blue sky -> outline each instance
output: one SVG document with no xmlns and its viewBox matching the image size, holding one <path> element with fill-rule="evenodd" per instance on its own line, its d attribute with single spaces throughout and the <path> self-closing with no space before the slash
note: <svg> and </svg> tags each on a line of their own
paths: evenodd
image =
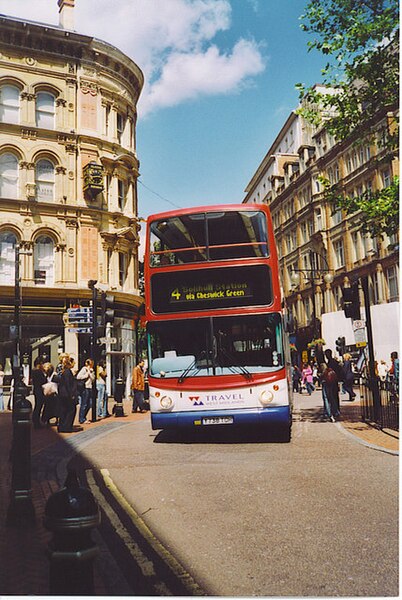
<svg viewBox="0 0 402 600">
<path fill-rule="evenodd" d="M 242 202 L 246 186 L 289 114 L 298 105 L 298 95 L 294 85 L 299 82 L 310 84 L 320 81 L 324 58 L 316 52 L 307 52 L 308 35 L 300 30 L 300 19 L 308 0 L 112 0 L 76 0 L 75 15 L 75 29 L 81 33 L 97 37 L 115 45 L 133 59 L 144 71 L 146 83 L 139 106 L 139 117 L 137 129 L 137 152 L 140 160 L 139 197 L 139 216 L 146 218 L 150 214 L 179 207 L 188 207 L 205 204 Z M 0 13 L 58 25 L 58 0 L 0 0 Z"/>
</svg>

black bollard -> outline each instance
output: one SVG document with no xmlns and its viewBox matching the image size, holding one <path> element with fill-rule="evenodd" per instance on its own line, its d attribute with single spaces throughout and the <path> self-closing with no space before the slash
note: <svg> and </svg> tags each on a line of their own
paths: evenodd
<svg viewBox="0 0 402 600">
<path fill-rule="evenodd" d="M 7 514 L 7 524 L 13 526 L 22 526 L 33 525 L 35 521 L 35 513 L 32 498 L 31 475 L 31 420 L 32 406 L 27 397 L 31 389 L 23 382 L 20 372 L 15 378 L 12 423 L 13 421 L 13 436 L 10 457 L 12 464 L 12 471 L 10 501 Z"/>
<path fill-rule="evenodd" d="M 123 403 L 124 391 L 125 385 L 123 379 L 119 377 L 115 382 L 115 388 L 114 393 L 115 405 L 113 408 L 113 412 L 116 417 L 125 417 Z"/>
<path fill-rule="evenodd" d="M 50 561 L 49 576 L 49 595 L 78 596 L 95 595 L 94 585 L 93 562 L 99 551 L 98 547 L 91 538 L 91 530 L 98 526 L 100 522 L 100 514 L 98 506 L 92 494 L 88 489 L 81 487 L 75 471 L 69 471 L 64 488 L 50 496 L 46 504 L 44 522 L 45 527 L 54 534 L 49 546 L 49 557 Z"/>
</svg>

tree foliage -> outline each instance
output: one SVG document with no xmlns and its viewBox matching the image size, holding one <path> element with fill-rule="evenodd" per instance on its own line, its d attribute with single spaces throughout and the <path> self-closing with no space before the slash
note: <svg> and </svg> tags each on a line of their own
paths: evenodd
<svg viewBox="0 0 402 600">
<path fill-rule="evenodd" d="M 298 112 L 317 127 L 325 121 L 325 127 L 338 142 L 350 138 L 357 144 L 370 139 L 383 146 L 378 148 L 390 161 L 397 154 L 399 132 L 395 116 L 394 126 L 380 140 L 373 135 L 380 116 L 386 116 L 387 112 L 397 111 L 399 104 L 399 0 L 310 0 L 302 17 L 302 29 L 314 37 L 308 44 L 309 50 L 316 49 L 329 59 L 322 72 L 323 84 L 328 88 L 324 92 L 297 84 L 303 103 Z M 344 199 L 336 186 L 325 185 L 326 197 L 351 213 L 362 209 L 367 229 L 372 224 L 375 234 L 395 232 L 395 223 L 398 219 L 399 187 L 395 179 L 390 186 L 374 193 L 365 193 L 357 197 Z"/>
</svg>

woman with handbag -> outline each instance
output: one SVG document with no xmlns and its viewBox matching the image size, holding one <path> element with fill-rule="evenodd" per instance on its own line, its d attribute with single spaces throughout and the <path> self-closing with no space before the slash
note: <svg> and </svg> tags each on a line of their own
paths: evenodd
<svg viewBox="0 0 402 600">
<path fill-rule="evenodd" d="M 58 382 L 59 378 L 56 373 L 52 364 L 48 362 L 44 364 L 44 371 L 47 378 L 47 381 L 42 387 L 45 399 L 41 421 L 49 426 L 51 418 L 55 418 L 57 424 L 60 414 L 58 392 Z"/>
</svg>

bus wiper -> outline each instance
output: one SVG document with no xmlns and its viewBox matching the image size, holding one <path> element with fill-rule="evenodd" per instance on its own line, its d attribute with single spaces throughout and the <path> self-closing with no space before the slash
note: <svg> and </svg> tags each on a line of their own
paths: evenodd
<svg viewBox="0 0 402 600">
<path fill-rule="evenodd" d="M 201 359 L 205 353 L 206 352 L 202 352 L 199 356 L 196 356 L 190 365 L 187 366 L 183 371 L 178 379 L 178 383 L 183 383 L 186 378 L 188 377 L 189 373 L 193 370 L 197 363 L 197 361 Z M 198 367 L 195 371 L 194 375 L 198 373 L 201 370 Z"/>
<path fill-rule="evenodd" d="M 232 373 L 236 373 L 235 367 L 243 376 L 244 376 L 246 380 L 250 380 L 252 379 L 252 375 L 248 370 L 248 369 L 239 364 L 236 360 L 235 356 L 225 349 L 220 347 L 220 351 L 226 359 L 230 360 L 233 364 L 232 365 L 227 367 Z"/>
</svg>

